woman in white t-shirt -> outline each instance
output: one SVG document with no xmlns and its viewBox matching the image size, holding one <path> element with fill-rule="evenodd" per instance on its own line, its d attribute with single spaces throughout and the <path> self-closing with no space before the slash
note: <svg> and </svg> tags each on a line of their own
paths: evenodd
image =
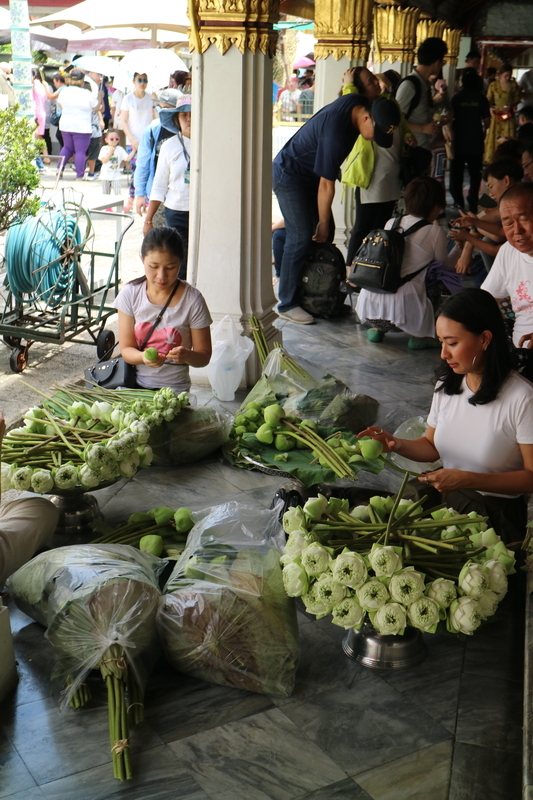
<svg viewBox="0 0 533 800">
<path fill-rule="evenodd" d="M 457 246 L 448 254 L 448 241 L 444 230 L 435 222 L 445 206 L 445 191 L 441 183 L 433 178 L 423 177 L 410 181 L 405 192 L 405 215 L 401 217 L 400 228 L 405 232 L 425 219 L 426 224 L 405 237 L 405 249 L 401 269 L 401 278 L 411 277 L 394 294 L 373 292 L 364 289 L 360 292 L 356 307 L 359 318 L 370 326 L 367 334 L 369 341 L 382 342 L 386 332 L 403 331 L 411 335 L 407 346 L 415 350 L 439 346 L 435 338 L 435 308 L 440 305 L 441 293 L 438 282 L 430 298 L 426 288 L 427 267 L 433 262 L 440 264 L 445 269 L 453 273 L 461 251 Z M 391 219 L 385 224 L 385 229 L 390 229 L 395 221 Z"/>
<path fill-rule="evenodd" d="M 73 69 L 69 77 L 69 86 L 61 90 L 56 102 L 61 108 L 61 116 L 59 122 L 59 126 L 63 139 L 63 146 L 59 155 L 65 157 L 64 166 L 74 154 L 74 162 L 76 169 L 76 178 L 83 179 L 85 170 L 86 154 L 91 140 L 92 122 L 92 111 L 98 104 L 98 99 L 88 90 L 83 88 L 85 80 L 84 74 L 79 70 Z"/>
<path fill-rule="evenodd" d="M 140 251 L 146 276 L 129 282 L 121 289 L 114 302 L 114 307 L 118 309 L 120 346 L 122 356 L 126 362 L 136 366 L 137 386 L 153 390 L 168 386 L 178 392 L 187 391 L 190 387 L 189 366 L 204 367 L 209 363 L 211 355 L 210 325 L 212 320 L 203 297 L 197 289 L 178 278 L 183 252 L 183 247 L 180 236 L 173 228 L 155 227 L 145 237 Z M 141 347 L 166 302 L 173 295 L 160 320 L 141 351 Z M 145 354 L 147 348 L 155 348 L 158 354 L 156 359 L 148 359 Z"/>
<path fill-rule="evenodd" d="M 120 121 L 125 134 L 127 144 L 126 149 L 128 153 L 133 153 L 130 164 L 132 168 L 129 189 L 129 198 L 124 207 L 124 211 L 131 211 L 135 195 L 134 186 L 134 175 L 138 148 L 142 135 L 154 118 L 153 104 L 151 95 L 147 92 L 148 76 L 144 73 L 134 73 L 133 81 L 134 91 L 125 95 L 120 105 Z"/>
<path fill-rule="evenodd" d="M 441 458 L 442 468 L 419 478 L 423 490 L 437 489 L 446 504 L 461 513 L 477 512 L 489 518 L 491 524 L 506 542 L 523 539 L 527 517 L 525 494 L 533 492 L 533 385 L 514 371 L 502 317 L 495 299 L 486 290 L 466 289 L 450 297 L 443 305 L 436 322 L 437 334 L 442 346 L 442 362 L 425 435 L 413 440 L 400 439 L 379 428 L 371 427 L 360 433 L 382 442 L 385 452 L 394 452 L 416 462 L 433 462 Z"/>
</svg>

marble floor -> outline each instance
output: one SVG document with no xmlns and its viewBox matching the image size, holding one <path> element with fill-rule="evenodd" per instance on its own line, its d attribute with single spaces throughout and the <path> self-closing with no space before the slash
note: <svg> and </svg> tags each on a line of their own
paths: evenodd
<svg viewBox="0 0 533 800">
<path fill-rule="evenodd" d="M 302 655 L 295 690 L 290 698 L 280 699 L 204 683 L 159 664 L 148 685 L 145 722 L 132 733 L 134 780 L 122 784 L 112 778 L 104 697 L 97 691 L 88 710 L 60 712 L 50 686 L 52 657 L 41 627 L 9 604 L 20 678 L 17 690 L 0 705 L 0 797 L 15 800 L 239 800 L 520 800 L 521 784 L 523 617 L 518 587 L 506 597 L 494 622 L 463 642 L 455 637 L 425 636 L 429 654 L 425 662 L 409 670 L 379 671 L 366 669 L 345 656 L 340 646 L 344 632 L 325 620 L 317 621 L 298 611 Z M 305 327 L 283 324 L 284 343 L 291 353 L 325 366 L 355 391 L 368 393 L 381 401 L 379 424 L 391 430 L 410 416 L 427 413 L 432 393 L 431 379 L 439 351 L 409 352 L 404 334 L 389 334 L 382 344 L 371 344 L 352 317 Z M 280 481 L 274 477 L 235 469 L 215 457 L 192 467 L 171 469 L 152 468 L 97 494 L 106 519 L 113 522 L 161 503 L 198 509 L 230 499 L 269 505 Z M 360 484 L 395 488 L 388 476 L 360 476 Z M 199 402 L 213 402 L 212 396 L 198 388 Z"/>
</svg>

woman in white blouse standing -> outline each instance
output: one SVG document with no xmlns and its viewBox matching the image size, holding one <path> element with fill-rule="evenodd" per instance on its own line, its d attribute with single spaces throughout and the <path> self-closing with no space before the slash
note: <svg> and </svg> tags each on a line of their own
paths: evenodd
<svg viewBox="0 0 533 800">
<path fill-rule="evenodd" d="M 503 320 L 496 300 L 486 290 L 466 289 L 452 296 L 441 307 L 436 327 L 441 346 L 441 364 L 425 435 L 413 440 L 400 439 L 381 429 L 373 426 L 360 433 L 381 441 L 385 452 L 394 452 L 418 462 L 431 462 L 441 459 L 443 467 L 419 478 L 424 494 L 436 490 L 442 495 L 441 500 L 460 513 L 476 512 L 489 517 L 490 523 L 508 544 L 525 536 L 527 516 L 526 494 L 533 492 L 533 385 L 513 370 Z M 431 506 L 439 499 L 429 493 L 428 501 Z"/>
<path fill-rule="evenodd" d="M 124 207 L 124 211 L 128 212 L 132 209 L 135 195 L 134 184 L 134 175 L 136 164 L 137 152 L 142 135 L 154 118 L 153 104 L 151 95 L 147 92 L 148 78 L 145 73 L 134 73 L 133 83 L 135 87 L 133 91 L 123 97 L 120 108 L 120 122 L 126 136 L 127 145 L 126 149 L 128 153 L 133 153 L 130 162 L 132 170 L 129 188 L 129 198 Z"/>
<path fill-rule="evenodd" d="M 438 345 L 435 339 L 435 308 L 427 294 L 425 281 L 427 269 L 432 262 L 436 262 L 453 272 L 461 251 L 457 246 L 448 254 L 448 241 L 445 231 L 437 224 L 428 224 L 405 237 L 405 249 L 401 270 L 401 278 L 414 274 L 413 278 L 404 283 L 395 294 L 381 294 L 361 289 L 356 308 L 359 319 L 371 326 L 367 332 L 370 341 L 381 342 L 387 332 L 403 331 L 411 335 L 408 345 L 411 349 L 421 349 Z M 405 192 L 405 214 L 400 221 L 400 227 L 405 232 L 421 220 L 431 223 L 435 223 L 445 206 L 445 192 L 442 184 L 433 178 L 423 177 L 410 181 Z M 391 218 L 384 226 L 390 230 L 395 220 Z M 436 306 L 440 303 L 440 296 L 432 298 Z"/>
<path fill-rule="evenodd" d="M 162 126 L 176 134 L 164 142 L 160 151 L 144 225 L 143 232 L 146 236 L 153 224 L 153 217 L 162 202 L 164 203 L 166 224 L 176 230 L 182 238 L 184 249 L 184 257 L 182 261 L 179 276 L 182 281 L 186 279 L 189 228 L 190 151 L 190 139 L 191 95 L 184 95 L 179 98 L 175 109 L 162 109 L 159 118 Z"/>
<path fill-rule="evenodd" d="M 63 146 L 60 152 L 60 156 L 64 156 L 63 168 L 73 155 L 77 179 L 83 179 L 85 170 L 86 154 L 90 143 L 92 126 L 91 122 L 93 109 L 98 105 L 98 100 L 89 90 L 84 88 L 85 76 L 80 70 L 73 69 L 69 77 L 69 86 L 63 89 L 57 99 L 57 103 L 61 108 L 61 114 L 59 125 L 63 139 Z"/>
</svg>

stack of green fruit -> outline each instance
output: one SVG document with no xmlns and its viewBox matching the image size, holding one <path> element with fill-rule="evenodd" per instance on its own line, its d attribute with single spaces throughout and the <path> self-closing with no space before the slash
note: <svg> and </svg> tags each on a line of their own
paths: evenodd
<svg viewBox="0 0 533 800">
<path fill-rule="evenodd" d="M 339 478 L 356 479 L 352 466 L 360 462 L 376 462 L 382 455 L 383 449 L 381 443 L 366 437 L 351 442 L 342 432 L 336 432 L 324 438 L 320 434 L 318 424 L 313 420 L 301 419 L 293 415 L 288 415 L 279 404 L 271 404 L 264 408 L 257 402 L 249 402 L 241 414 L 237 415 L 231 437 L 238 441 L 247 435 L 253 434 L 258 442 L 273 446 L 278 453 L 273 460 L 287 463 L 291 449 L 306 449 L 311 450 L 315 462 L 330 470 Z"/>
<path fill-rule="evenodd" d="M 194 525 L 191 509 L 182 507 L 176 510 L 162 506 L 145 512 L 136 512 L 130 515 L 127 521 L 113 528 L 100 521 L 94 521 L 93 526 L 94 530 L 104 534 L 95 540 L 91 544 L 121 544 L 133 546 L 153 555 L 175 559 L 179 557 L 185 548 L 188 534 Z"/>
</svg>

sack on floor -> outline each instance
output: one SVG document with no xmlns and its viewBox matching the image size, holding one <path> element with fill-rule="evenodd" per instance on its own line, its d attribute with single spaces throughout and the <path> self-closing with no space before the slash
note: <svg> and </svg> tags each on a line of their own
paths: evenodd
<svg viewBox="0 0 533 800">
<path fill-rule="evenodd" d="M 363 241 L 354 258 L 351 273 L 348 278 L 349 282 L 363 289 L 377 293 L 396 293 L 401 286 L 419 274 L 427 265 L 419 270 L 401 278 L 401 270 L 405 247 L 405 237 L 411 234 L 430 223 L 422 219 L 403 232 L 400 228 L 402 217 L 397 217 L 390 230 L 378 229 L 370 231 Z"/>
<path fill-rule="evenodd" d="M 339 287 L 346 282 L 346 269 L 343 255 L 337 247 L 329 242 L 323 243 L 313 243 L 307 257 L 304 269 L 301 276 L 298 303 L 306 311 L 314 316 L 328 319 L 339 316 L 349 310 L 349 306 L 345 306 L 346 293 L 341 292 Z"/>
</svg>

